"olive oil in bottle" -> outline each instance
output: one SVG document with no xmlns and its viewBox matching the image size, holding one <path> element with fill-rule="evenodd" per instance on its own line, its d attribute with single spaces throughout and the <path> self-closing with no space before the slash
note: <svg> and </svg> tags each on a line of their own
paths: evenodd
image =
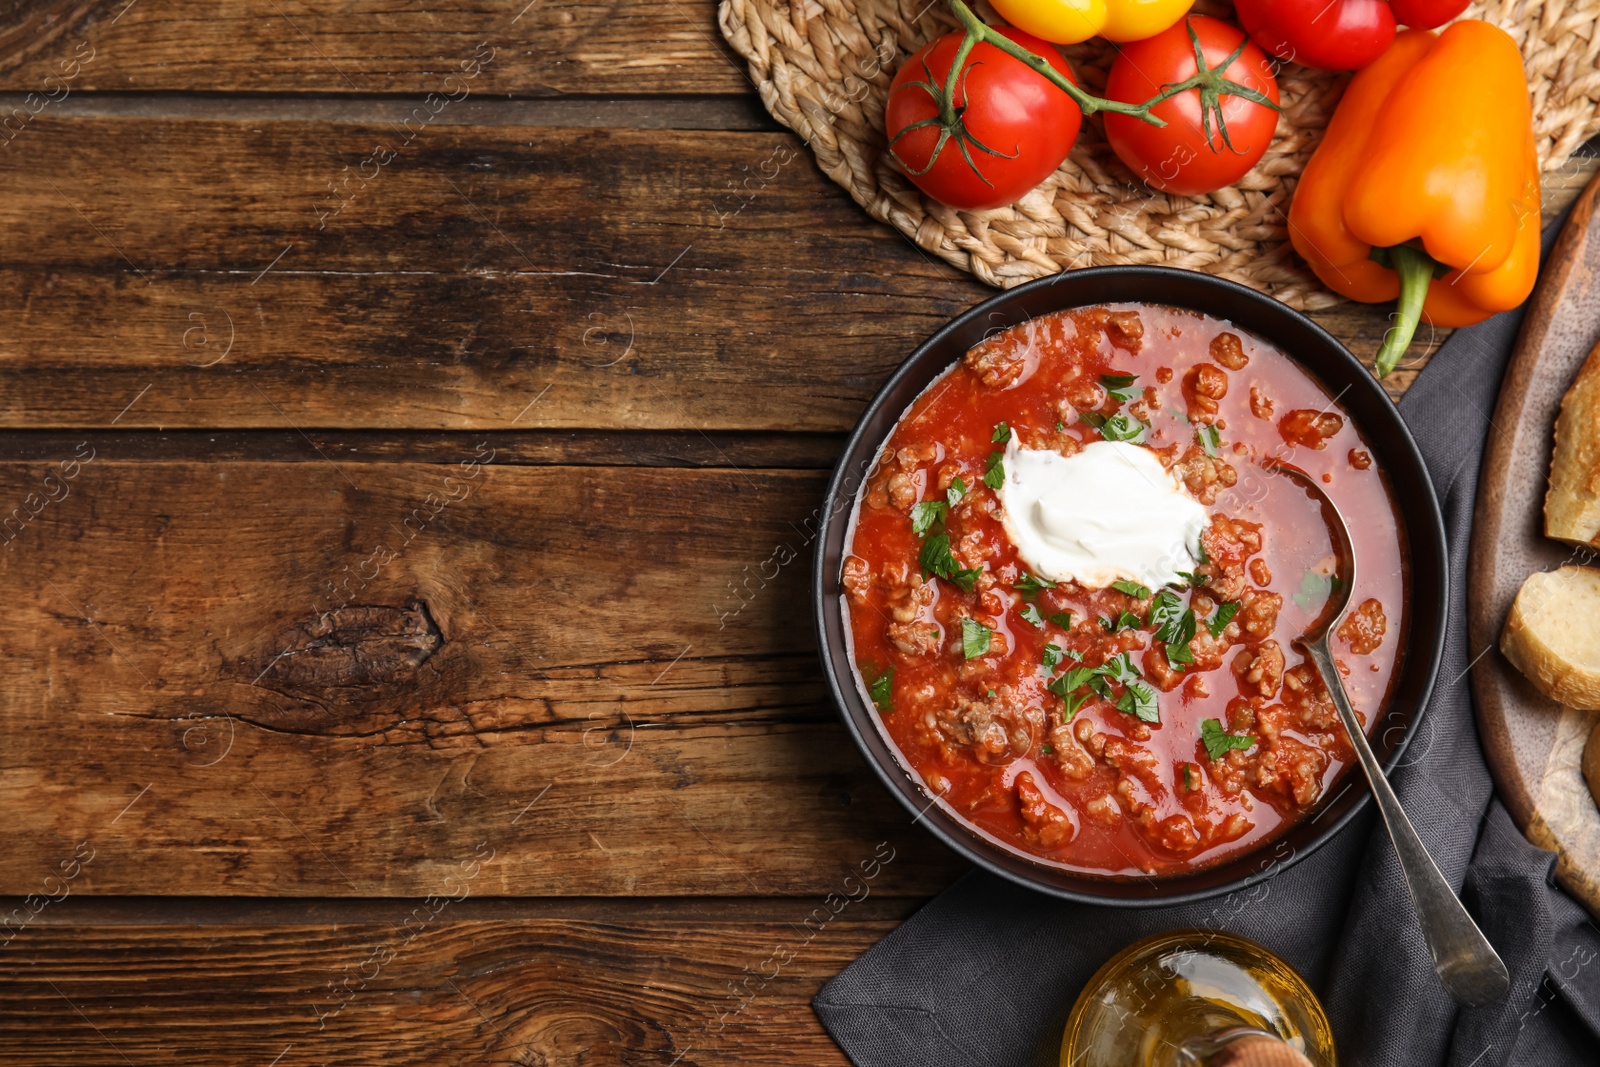
<svg viewBox="0 0 1600 1067">
<path fill-rule="evenodd" d="M 1062 1043 L 1060 1067 L 1337 1067 L 1329 1024 L 1314 994 L 1293 969 L 1262 947 L 1231 935 L 1205 930 L 1179 930 L 1155 935 L 1133 944 L 1103 965 L 1084 988 L 1069 1018 Z"/>
</svg>

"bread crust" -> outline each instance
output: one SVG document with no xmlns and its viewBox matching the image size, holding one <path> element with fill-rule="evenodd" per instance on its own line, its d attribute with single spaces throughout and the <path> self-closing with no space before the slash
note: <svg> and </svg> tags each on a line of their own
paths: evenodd
<svg viewBox="0 0 1600 1067">
<path fill-rule="evenodd" d="M 1550 478 L 1544 505 L 1546 536 L 1576 546 L 1600 546 L 1600 346 L 1589 355 L 1563 400 L 1555 429 L 1555 442 Z"/>
<path fill-rule="evenodd" d="M 1582 761 L 1582 771 L 1592 796 L 1600 805 L 1600 723 L 1597 723 L 1591 732 L 1585 746 Z"/>
<path fill-rule="evenodd" d="M 1600 571 L 1579 567 L 1564 567 L 1552 572 L 1540 572 L 1529 577 L 1518 593 L 1502 633 L 1500 647 L 1507 659 L 1543 694 L 1561 704 L 1581 710 L 1600 710 L 1600 663 L 1575 663 L 1554 647 L 1556 630 L 1578 617 L 1591 626 L 1600 626 L 1600 615 L 1584 611 L 1594 602 L 1594 586 L 1600 583 Z"/>
</svg>

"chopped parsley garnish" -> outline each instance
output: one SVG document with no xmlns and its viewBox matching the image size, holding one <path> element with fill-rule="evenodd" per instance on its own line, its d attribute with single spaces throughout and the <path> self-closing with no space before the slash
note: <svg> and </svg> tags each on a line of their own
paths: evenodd
<svg viewBox="0 0 1600 1067">
<path fill-rule="evenodd" d="M 1047 687 L 1051 692 L 1064 697 L 1089 683 L 1094 676 L 1097 669 L 1078 666 L 1069 668 L 1058 677 L 1049 683 Z"/>
<path fill-rule="evenodd" d="M 1213 457 L 1217 456 L 1220 446 L 1220 435 L 1215 426 L 1210 424 L 1201 424 L 1197 429 L 1197 436 L 1202 447 L 1207 455 Z"/>
<path fill-rule="evenodd" d="M 1023 572 L 1012 587 L 1026 597 L 1032 597 L 1042 590 L 1055 587 L 1055 582 L 1039 578 L 1027 572 Z"/>
<path fill-rule="evenodd" d="M 1239 609 L 1240 605 L 1236 602 L 1227 602 L 1220 605 L 1213 617 L 1206 622 L 1207 628 L 1213 637 L 1220 637 L 1222 633 Z"/>
<path fill-rule="evenodd" d="M 1186 763 L 1183 766 L 1183 778 L 1184 786 L 1186 791 L 1193 791 L 1194 787 L 1191 774 L 1191 765 Z"/>
<path fill-rule="evenodd" d="M 1145 722 L 1160 722 L 1156 689 L 1143 680 L 1128 653 L 1124 652 L 1098 667 L 1075 666 L 1067 669 L 1059 677 L 1048 683 L 1047 688 L 1065 701 L 1064 721 L 1069 721 L 1093 694 L 1113 703 L 1118 709 Z M 1117 697 L 1112 687 L 1113 683 L 1123 685 L 1123 693 Z"/>
<path fill-rule="evenodd" d="M 1151 606 L 1149 624 L 1156 628 L 1155 638 L 1165 644 L 1169 663 L 1175 666 L 1193 663 L 1193 656 L 1189 644 L 1196 635 L 1197 625 L 1193 610 L 1185 606 L 1175 592 L 1164 588 L 1156 596 Z"/>
<path fill-rule="evenodd" d="M 1136 599 L 1145 599 L 1151 595 L 1150 589 L 1139 583 L 1127 580 L 1112 583 L 1111 587 Z"/>
<path fill-rule="evenodd" d="M 1097 677 L 1094 668 L 1080 667 L 1071 667 L 1047 685 L 1049 691 L 1063 698 L 1065 705 L 1064 722 L 1071 720 L 1089 698 L 1089 693 L 1079 691 Z"/>
<path fill-rule="evenodd" d="M 1143 443 L 1150 429 L 1149 424 L 1121 412 L 1108 417 L 1095 412 L 1089 412 L 1082 415 L 1083 421 L 1100 432 L 1103 438 L 1108 441 L 1119 442 Z"/>
<path fill-rule="evenodd" d="M 1196 556 L 1198 563 L 1205 565 L 1209 565 L 1211 561 L 1205 547 L 1203 539 L 1197 541 L 1197 549 Z"/>
<path fill-rule="evenodd" d="M 1031 603 L 1024 606 L 1019 613 L 1027 622 L 1038 628 L 1043 628 L 1044 621 L 1038 609 L 1037 605 Z"/>
<path fill-rule="evenodd" d="M 1124 652 L 1109 660 L 1098 669 L 1103 675 L 1111 680 L 1125 685 L 1139 680 L 1143 677 L 1133 663 L 1129 653 Z"/>
<path fill-rule="evenodd" d="M 991 452 L 987 463 L 983 480 L 984 484 L 991 489 L 997 491 L 1002 487 L 1004 480 L 1003 452 Z"/>
<path fill-rule="evenodd" d="M 1179 571 L 1174 572 L 1183 580 L 1185 584 L 1191 587 L 1197 587 L 1201 584 L 1201 580 L 1194 572 Z"/>
<path fill-rule="evenodd" d="M 1055 429 L 1060 432 L 1065 430 L 1065 423 L 1061 421 L 1057 421 L 1055 425 Z"/>
<path fill-rule="evenodd" d="M 1062 629 L 1070 631 L 1073 625 L 1073 618 L 1072 613 L 1068 611 L 1056 612 L 1049 616 L 1049 620 Z"/>
<path fill-rule="evenodd" d="M 1176 641 L 1184 623 L 1185 604 L 1172 589 L 1165 589 L 1155 594 L 1155 600 L 1150 601 L 1150 624 L 1155 626 L 1155 641 Z M 1194 638 L 1194 611 L 1189 611 L 1189 635 Z"/>
<path fill-rule="evenodd" d="M 919 562 L 924 572 L 943 576 L 955 570 L 955 562 L 951 554 L 948 534 L 939 534 L 925 541 L 919 553 Z"/>
<path fill-rule="evenodd" d="M 968 660 L 979 657 L 988 652 L 990 646 L 992 631 L 989 627 L 970 618 L 963 618 L 961 624 L 962 646 L 964 657 Z"/>
<path fill-rule="evenodd" d="M 1041 746 L 1040 750 L 1041 754 L 1048 755 L 1053 754 L 1053 747 L 1047 743 Z"/>
<path fill-rule="evenodd" d="M 1309 610 L 1318 603 L 1327 599 L 1332 592 L 1340 586 L 1338 578 L 1309 571 L 1302 577 L 1301 592 L 1292 594 L 1294 601 L 1304 610 Z"/>
<path fill-rule="evenodd" d="M 880 674 L 871 682 L 868 688 L 869 694 L 874 704 L 880 712 L 886 713 L 892 710 L 892 686 L 895 669 L 892 665 Z"/>
<path fill-rule="evenodd" d="M 946 497 L 948 505 L 953 508 L 964 498 L 968 491 L 966 484 L 962 478 L 957 475 L 952 481 L 946 492 Z"/>
<path fill-rule="evenodd" d="M 941 533 L 928 538 L 924 543 L 919 555 L 919 562 L 924 572 L 949 580 L 967 592 L 971 592 L 981 571 L 975 568 L 960 569 L 950 551 L 949 535 Z"/>
<path fill-rule="evenodd" d="M 1160 723 L 1156 690 L 1146 682 L 1133 680 L 1126 685 L 1123 696 L 1117 701 L 1116 706 L 1118 710 L 1134 716 L 1143 722 Z"/>
<path fill-rule="evenodd" d="M 1047 672 L 1053 672 L 1054 668 L 1059 664 L 1063 656 L 1061 647 L 1053 643 L 1048 643 L 1043 650 L 1042 659 L 1043 669 Z"/>
<path fill-rule="evenodd" d="M 920 538 L 925 536 L 936 523 L 946 518 L 949 506 L 945 501 L 924 501 L 916 504 L 911 510 L 911 522 L 914 535 Z"/>
<path fill-rule="evenodd" d="M 1142 623 L 1139 617 L 1127 611 L 1123 611 L 1115 620 L 1102 617 L 1099 621 L 1101 626 L 1109 633 L 1116 633 L 1126 629 L 1138 629 Z"/>
<path fill-rule="evenodd" d="M 1008 425 L 1004 420 L 995 425 L 991 438 L 992 443 L 1004 443 L 1008 441 L 1011 435 L 1011 431 Z"/>
<path fill-rule="evenodd" d="M 1200 724 L 1201 736 L 1209 758 L 1215 762 L 1231 750 L 1247 750 L 1256 744 L 1256 737 L 1232 735 L 1225 732 L 1221 722 L 1216 719 L 1205 719 Z"/>
<path fill-rule="evenodd" d="M 1110 416 L 1095 412 L 1085 412 L 1081 414 L 1082 420 L 1100 433 L 1106 441 L 1140 443 L 1145 440 L 1151 428 L 1150 424 L 1127 413 L 1120 411 Z M 1120 404 L 1141 396 L 1142 390 L 1133 385 L 1138 375 L 1118 375 L 1104 374 L 1099 378 L 1111 397 Z"/>
<path fill-rule="evenodd" d="M 1121 402 L 1129 401 L 1141 395 L 1144 390 L 1133 386 L 1139 375 L 1123 375 L 1101 374 L 1100 381 L 1107 390 L 1110 396 Z"/>
<path fill-rule="evenodd" d="M 974 590 L 977 579 L 982 571 L 976 568 L 959 569 L 949 575 L 949 579 L 964 591 L 969 593 Z"/>
</svg>

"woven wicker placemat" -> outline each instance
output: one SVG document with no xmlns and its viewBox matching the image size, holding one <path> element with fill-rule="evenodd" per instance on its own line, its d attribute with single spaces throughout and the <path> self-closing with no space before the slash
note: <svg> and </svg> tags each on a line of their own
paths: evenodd
<svg viewBox="0 0 1600 1067">
<path fill-rule="evenodd" d="M 980 212 L 959 212 L 926 197 L 889 165 L 884 152 L 883 113 L 892 74 L 917 47 L 957 25 L 942 0 L 720 0 L 719 23 L 726 40 L 745 58 L 767 111 L 803 137 L 823 170 L 875 218 L 892 224 L 922 248 L 1002 288 L 1065 269 L 1104 264 L 1160 264 L 1202 271 L 1251 285 L 1303 310 L 1339 303 L 1294 256 L 1287 241 L 1285 215 L 1297 176 L 1317 144 L 1347 77 L 1286 64 L 1280 73 L 1282 113 L 1268 154 L 1238 185 L 1193 199 L 1156 193 L 1135 179 L 1107 147 L 1097 117 L 1086 122 L 1071 155 L 1052 177 L 1012 207 Z M 1559 168 L 1600 126 L 1600 0 L 1505 0 L 1473 4 L 1467 13 L 1504 27 L 1521 46 L 1533 96 L 1540 159 L 1546 172 Z M 1063 49 L 1081 82 L 1097 94 L 1103 86 L 1114 47 L 1098 40 Z M 1231 17 L 1231 2 L 1200 0 L 1194 11 Z M 988 21 L 998 21 L 990 8 L 973 5 Z"/>
</svg>

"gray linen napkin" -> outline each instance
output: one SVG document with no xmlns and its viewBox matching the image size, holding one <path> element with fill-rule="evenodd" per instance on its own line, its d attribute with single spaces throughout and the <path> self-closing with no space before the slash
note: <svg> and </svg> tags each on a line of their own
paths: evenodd
<svg viewBox="0 0 1600 1067">
<path fill-rule="evenodd" d="M 858 1067 L 1055 1065 L 1066 1014 L 1090 974 L 1114 952 L 1151 932 L 1193 926 L 1227 930 L 1266 945 L 1298 968 L 1325 1001 L 1343 1065 L 1467 1066 L 1600 1064 L 1600 932 L 1578 905 L 1551 882 L 1554 855 L 1526 843 L 1493 793 L 1472 718 L 1465 625 L 1465 587 L 1473 504 L 1489 418 L 1522 316 L 1517 310 L 1452 334 L 1399 405 L 1426 459 L 1440 499 L 1450 546 L 1452 621 L 1437 686 L 1416 738 L 1391 781 L 1430 850 L 1511 970 L 1513 991 L 1499 1005 L 1457 1010 L 1436 979 L 1391 846 L 1370 810 L 1324 849 L 1252 890 L 1193 905 L 1147 912 L 1062 903 L 982 872 L 969 873 L 830 982 L 812 1002 L 824 1026 Z"/>
</svg>

